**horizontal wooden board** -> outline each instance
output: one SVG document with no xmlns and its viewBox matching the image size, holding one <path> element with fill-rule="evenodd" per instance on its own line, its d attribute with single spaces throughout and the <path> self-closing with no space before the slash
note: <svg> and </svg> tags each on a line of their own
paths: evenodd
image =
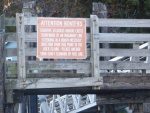
<svg viewBox="0 0 150 113">
<path fill-rule="evenodd" d="M 37 33 L 35 32 L 31 32 L 33 33 L 25 33 L 25 42 L 37 42 Z M 5 42 L 10 42 L 17 41 L 17 38 L 16 33 L 6 33 L 5 36 Z M 90 37 L 90 33 L 87 33 L 86 36 L 86 42 L 89 43 L 90 43 L 90 39 L 91 41 Z"/>
<path fill-rule="evenodd" d="M 64 77 L 73 78 L 77 77 L 75 78 L 82 77 L 88 77 L 91 75 L 89 74 L 83 74 L 85 73 L 80 74 L 76 73 L 72 73 L 71 71 L 75 71 L 74 70 L 70 70 L 70 72 L 69 72 L 61 71 L 58 73 L 50 72 L 53 70 L 46 72 L 48 73 L 40 73 L 39 71 L 35 70 L 34 72 L 34 69 L 32 73 L 28 73 L 30 72 L 28 70 L 26 76 L 28 78 L 62 78 Z M 103 76 L 113 76 L 111 77 L 118 76 L 150 76 L 150 73 L 113 73 L 108 72 L 104 73 L 100 73 L 101 78 Z M 11 73 L 7 74 L 6 72 L 6 77 L 10 78 L 17 77 L 17 74 L 15 73 Z M 15 66 L 14 64 L 13 67 Z M 10 68 L 10 65 L 9 66 Z M 16 71 L 17 73 L 17 70 Z"/>
<path fill-rule="evenodd" d="M 123 91 L 123 89 L 129 90 L 130 89 L 135 90 L 140 89 L 138 90 L 145 89 L 150 89 L 150 80 L 149 82 L 150 76 L 139 76 L 141 77 L 135 76 L 127 76 L 129 77 L 123 76 L 116 76 L 114 77 L 106 76 L 104 77 L 94 77 L 76 78 L 35 78 L 17 79 L 6 79 L 5 82 L 6 89 L 30 89 L 47 88 L 66 88 L 81 87 L 85 87 L 90 86 L 88 87 L 93 87 L 93 90 L 101 90 L 105 92 L 107 89 L 107 91 L 112 90 L 110 91 L 114 90 L 114 92 L 117 88 L 118 92 Z"/>
<path fill-rule="evenodd" d="M 146 90 L 146 88 L 150 89 L 150 85 L 149 85 L 150 83 L 149 78 L 150 80 L 150 76 L 112 76 L 114 77 L 108 76 L 103 76 L 103 84 L 104 82 L 103 88 L 101 86 L 102 90 L 104 88 L 105 90 L 105 88 L 110 89 L 126 89 L 128 86 L 128 89 L 141 89 L 145 88 Z"/>
<path fill-rule="evenodd" d="M 118 73 L 120 72 L 116 73 L 111 73 L 107 71 L 108 72 L 103 73 L 105 72 L 100 72 L 100 76 L 113 76 L 111 77 L 118 76 L 150 76 L 150 73 Z"/>
<path fill-rule="evenodd" d="M 29 18 L 25 17 L 24 20 L 24 24 L 27 25 L 37 25 L 37 17 L 31 17 Z M 90 22 L 89 23 L 90 19 L 89 18 L 85 18 L 86 20 L 86 26 L 89 27 L 91 25 L 89 24 Z"/>
<path fill-rule="evenodd" d="M 16 18 L 5 18 L 5 26 L 16 26 Z"/>
<path fill-rule="evenodd" d="M 85 77 L 89 77 L 89 75 L 87 74 L 80 74 L 74 73 L 76 74 L 70 73 L 71 74 L 61 71 L 63 72 L 57 73 L 51 73 L 47 74 L 39 73 L 31 73 L 26 75 L 26 78 L 65 78 L 63 77 L 72 78 L 78 78 Z M 10 74 L 10 76 L 11 76 L 11 75 Z"/>
<path fill-rule="evenodd" d="M 99 26 L 104 27 L 150 27 L 150 20 L 146 19 L 99 19 Z M 30 18 L 24 18 L 25 22 L 24 21 L 25 25 L 36 25 L 37 23 L 37 17 L 32 17 Z M 89 22 L 90 20 L 89 18 L 85 18 L 86 20 L 86 25 L 89 26 Z"/>
<path fill-rule="evenodd" d="M 37 61 L 28 61 L 27 63 L 26 61 L 26 66 L 27 70 L 76 70 L 78 74 L 79 73 L 90 73 L 91 69 L 90 71 L 90 62 L 84 61 L 86 62 L 73 62 L 69 61 L 67 62 L 65 61 L 53 62 Z"/>
<path fill-rule="evenodd" d="M 99 37 L 98 38 L 101 44 L 102 43 L 144 43 L 142 42 L 148 41 L 149 43 L 150 39 L 150 34 L 145 34 L 133 33 L 135 34 L 127 33 L 99 33 Z M 25 33 L 25 42 L 37 42 L 37 33 L 35 32 L 31 32 L 33 33 Z M 16 41 L 16 33 L 6 33 L 5 36 L 5 41 L 8 42 Z M 91 35 L 90 33 L 86 33 L 86 42 L 89 43 L 90 43 L 91 39 L 91 37 L 90 39 Z"/>
<path fill-rule="evenodd" d="M 115 61 L 117 62 L 113 61 L 114 62 L 106 61 L 101 61 L 100 64 L 100 69 L 104 70 L 102 69 L 106 70 L 110 69 L 117 70 L 117 69 L 122 70 L 131 70 L 129 69 L 133 70 L 131 69 L 136 69 L 140 70 L 145 69 L 149 70 L 150 68 L 150 64 L 148 63 L 135 62 L 121 61 Z"/>
<path fill-rule="evenodd" d="M 102 77 L 95 78 L 93 77 L 88 77 L 84 78 L 41 78 L 37 79 L 33 78 L 30 79 L 26 79 L 24 83 L 22 80 L 9 79 L 5 80 L 6 89 L 29 89 L 46 88 L 65 88 L 78 87 L 95 86 L 101 85 L 103 84 L 102 79 Z"/>
<path fill-rule="evenodd" d="M 148 19 L 99 19 L 99 26 L 104 27 L 150 27 L 150 20 Z M 27 18 L 25 16 L 24 20 L 24 24 L 27 25 L 37 25 L 37 17 L 33 17 Z M 8 26 L 13 26 L 17 25 L 14 23 L 16 22 L 15 18 L 5 18 L 5 25 Z M 86 22 L 87 26 L 89 26 L 89 21 L 90 19 L 88 18 L 84 18 L 88 21 Z"/>
<path fill-rule="evenodd" d="M 150 56 L 150 50 L 148 49 L 100 49 L 99 54 L 100 52 L 100 56 Z"/>
<path fill-rule="evenodd" d="M 91 68 L 90 61 L 65 61 L 59 60 L 59 63 L 57 60 L 56 62 L 50 61 L 28 61 L 26 62 L 27 70 L 77 70 L 77 73 L 89 73 L 91 72 Z M 101 61 L 100 63 L 99 61 L 100 69 L 101 70 L 130 70 L 144 70 L 144 69 L 148 70 L 150 69 L 150 65 L 149 63 L 137 62 L 121 61 L 115 61 L 117 62 L 113 61 L 114 62 L 108 61 Z"/>
<path fill-rule="evenodd" d="M 134 33 L 100 33 L 99 35 L 99 39 L 100 43 L 105 43 L 103 42 L 108 43 L 120 43 L 118 42 L 125 43 L 137 43 L 141 42 L 150 41 L 150 34 L 146 34 Z"/>
<path fill-rule="evenodd" d="M 99 22 L 99 26 L 102 27 L 150 27 L 150 20 L 148 19 L 101 19 L 100 17 Z"/>
</svg>

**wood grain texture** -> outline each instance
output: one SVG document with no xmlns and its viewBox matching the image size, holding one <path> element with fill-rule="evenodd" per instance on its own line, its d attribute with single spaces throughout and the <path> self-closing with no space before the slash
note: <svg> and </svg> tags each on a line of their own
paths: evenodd
<svg viewBox="0 0 150 113">
<path fill-rule="evenodd" d="M 100 88 L 103 89 L 103 88 L 106 89 L 150 89 L 150 80 L 149 82 L 150 76 L 112 76 L 114 77 L 110 76 L 105 76 L 103 77 L 103 81 L 104 85 Z"/>
<path fill-rule="evenodd" d="M 107 42 L 112 43 L 120 43 L 118 42 L 127 43 L 134 43 L 139 42 L 137 43 L 142 42 L 149 41 L 150 39 L 150 34 L 136 33 L 100 33 L 99 36 L 99 41 L 102 43 L 106 42 L 109 43 Z"/>
<path fill-rule="evenodd" d="M 146 49 L 100 49 L 100 56 L 150 56 L 150 50 Z"/>
<path fill-rule="evenodd" d="M 150 64 L 149 63 L 135 62 L 121 61 L 115 61 L 111 62 L 107 61 L 101 61 L 100 64 L 100 69 L 105 69 L 106 70 L 111 69 L 118 70 L 116 69 L 120 70 L 118 69 L 123 70 L 137 69 L 140 70 L 145 69 L 149 70 L 150 68 Z"/>
<path fill-rule="evenodd" d="M 99 26 L 102 27 L 150 27 L 150 20 L 148 19 L 99 19 Z"/>
<path fill-rule="evenodd" d="M 95 86 L 101 85 L 103 84 L 101 80 L 103 79 L 101 77 L 95 78 L 91 77 L 87 77 L 85 78 L 45 78 L 41 79 L 43 78 L 35 79 L 36 78 L 27 79 L 24 81 L 17 79 L 19 80 L 10 79 L 8 80 L 7 78 L 6 83 L 6 89 L 28 89 L 45 88 L 65 88 L 78 87 Z"/>
<path fill-rule="evenodd" d="M 134 33 L 99 33 L 98 36 L 99 43 L 142 43 L 146 41 L 150 41 L 150 34 L 146 34 Z M 37 42 L 37 34 L 36 32 L 33 32 L 29 33 L 25 33 L 25 42 Z M 5 41 L 8 42 L 16 41 L 16 33 L 6 33 L 5 36 Z M 86 33 L 86 42 L 89 43 L 91 42 L 91 33 Z"/>
<path fill-rule="evenodd" d="M 77 73 L 90 73 L 90 63 L 88 62 L 77 62 L 79 63 L 75 62 L 65 62 L 67 61 L 61 62 L 46 62 L 42 61 L 44 62 L 40 61 L 39 62 L 37 61 L 28 61 L 27 63 L 26 61 L 26 66 L 27 70 L 77 70 Z"/>
</svg>

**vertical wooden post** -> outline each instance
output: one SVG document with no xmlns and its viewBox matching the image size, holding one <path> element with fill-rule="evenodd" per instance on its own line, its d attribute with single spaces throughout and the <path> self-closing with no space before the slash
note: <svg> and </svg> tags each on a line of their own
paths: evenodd
<svg viewBox="0 0 150 113">
<path fill-rule="evenodd" d="M 35 1 L 31 1 L 31 2 L 24 3 L 23 6 L 22 13 L 24 13 L 24 17 L 28 17 L 29 18 L 33 16 L 32 12 L 33 13 L 34 11 L 34 16 L 37 16 L 34 9 L 35 3 Z M 37 113 L 38 112 L 37 99 L 37 95 L 29 95 L 28 98 L 29 98 L 28 109 L 29 109 L 29 113 Z M 32 27 L 34 26 L 29 25 L 31 26 L 27 25 L 29 26 L 25 26 L 26 32 L 32 32 Z M 33 46 L 33 42 L 31 43 L 26 43 L 25 46 L 27 47 L 31 47 L 32 44 Z M 31 60 L 34 60 L 34 57 L 32 56 L 30 56 Z M 27 61 L 29 57 L 26 57 L 25 60 Z"/>
<path fill-rule="evenodd" d="M 130 56 L 130 61 L 133 61 L 138 62 L 139 61 L 139 57 L 132 56 L 131 58 Z M 133 43 L 133 49 L 139 49 L 139 44 L 135 43 L 134 45 Z M 131 70 L 131 72 L 138 73 L 140 71 L 138 70 Z"/>
<path fill-rule="evenodd" d="M 92 68 L 92 76 L 95 77 L 99 77 L 100 76 L 99 71 L 99 30 L 98 21 L 98 17 L 95 15 L 91 15 L 90 18 L 90 22 L 91 26 L 90 24 L 91 28 L 91 54 Z"/>
<path fill-rule="evenodd" d="M 17 53 L 18 51 L 17 56 L 17 63 L 18 75 L 18 79 L 20 79 L 21 85 L 22 83 L 24 88 L 26 87 L 25 85 L 26 77 L 26 73 L 25 58 L 25 40 L 24 36 L 25 38 L 24 34 L 25 30 L 24 29 L 24 14 L 22 13 L 17 13 L 16 16 L 16 26 L 17 42 Z M 24 113 L 26 112 L 25 103 L 25 98 L 26 97 L 22 96 L 22 102 L 20 104 L 20 113 Z"/>
<path fill-rule="evenodd" d="M 107 10 L 106 5 L 100 2 L 93 2 L 93 8 L 92 6 L 93 10 L 92 14 L 97 15 L 99 19 L 100 18 L 107 18 Z M 106 27 L 102 27 L 100 31 L 102 32 L 100 33 L 108 33 L 108 28 Z M 102 46 L 104 48 L 109 48 L 109 44 L 107 43 L 103 43 Z M 104 57 L 104 59 L 102 60 L 107 61 L 110 59 L 109 55 L 108 57 Z"/>
<path fill-rule="evenodd" d="M 5 62 L 4 55 L 4 33 L 2 32 L 0 32 L 0 113 L 4 113 L 3 109 L 4 111 L 4 60 Z M 0 19 L 1 23 L 4 23 L 4 17 L 0 17 Z M 1 24 L 0 27 L 2 29 L 4 29 L 4 26 Z"/>
<path fill-rule="evenodd" d="M 146 59 L 146 63 L 150 63 L 150 56 L 147 56 Z M 148 42 L 148 48 L 150 51 L 150 42 Z M 150 71 L 150 70 L 146 70 L 146 73 L 149 73 Z"/>
<path fill-rule="evenodd" d="M 24 14 L 20 14 L 22 13 L 18 14 L 17 12 L 16 17 L 16 24 L 17 32 L 16 30 L 17 34 L 17 49 L 18 53 L 17 58 L 18 63 L 17 61 L 18 67 L 18 78 L 24 80 L 21 82 L 25 82 L 26 74 L 25 59 L 25 46 L 24 31 Z"/>
</svg>

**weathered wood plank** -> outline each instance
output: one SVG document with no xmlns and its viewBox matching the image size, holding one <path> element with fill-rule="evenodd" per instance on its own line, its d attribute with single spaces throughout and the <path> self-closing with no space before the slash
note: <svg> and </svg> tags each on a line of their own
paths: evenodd
<svg viewBox="0 0 150 113">
<path fill-rule="evenodd" d="M 99 19 L 99 26 L 102 27 L 150 27 L 150 20 L 148 19 Z"/>
<path fill-rule="evenodd" d="M 110 62 L 105 61 L 101 61 L 100 64 L 100 69 L 104 70 L 103 69 L 105 70 L 110 69 L 118 70 L 117 69 L 123 70 L 138 69 L 140 70 L 145 69 L 149 70 L 150 68 L 150 64 L 146 63 L 136 62 L 132 62 L 124 61 L 126 62 L 122 61 L 121 61 L 114 62 L 116 61 L 112 62 L 108 61 Z"/>
<path fill-rule="evenodd" d="M 101 76 L 113 76 L 111 77 L 118 76 L 150 76 L 150 73 L 118 73 L 120 72 L 116 73 L 112 73 L 106 72 L 107 73 L 101 72 L 100 71 Z"/>
<path fill-rule="evenodd" d="M 99 43 L 98 38 L 99 28 L 97 24 L 98 22 L 98 17 L 94 15 L 92 15 L 90 16 L 91 30 L 91 66 L 92 64 L 91 68 L 91 72 L 93 77 L 99 76 L 99 62 L 96 61 L 99 61 Z"/>
<path fill-rule="evenodd" d="M 102 89 L 106 89 L 104 88 L 111 89 L 150 89 L 150 80 L 149 82 L 150 76 L 112 76 L 114 77 L 108 76 L 103 76 L 103 83 L 104 83 L 102 87 L 100 88 Z"/>
<path fill-rule="evenodd" d="M 4 70 L 5 72 L 4 67 L 5 58 L 4 49 L 4 43 L 5 45 L 4 40 L 4 34 L 1 33 L 0 36 L 0 113 L 4 113 L 5 103 L 4 105 L 5 101 L 5 97 L 4 99 L 5 95 L 5 91 L 4 93 L 5 87 L 4 86 L 6 85 L 3 84 L 5 80 L 4 81 L 5 77 L 4 72 L 5 74 Z M 3 27 L 5 26 L 1 25 L 0 24 L 0 28 L 5 29 Z"/>
<path fill-rule="evenodd" d="M 146 41 L 150 41 L 150 34 L 142 34 L 136 33 L 138 34 L 134 33 L 135 34 L 127 33 L 99 33 L 99 39 L 100 43 L 142 43 Z M 28 42 L 37 42 L 37 33 L 35 32 L 31 33 L 25 33 L 25 41 Z M 5 36 L 5 41 L 7 42 L 16 41 L 16 34 L 14 33 L 6 33 Z M 86 42 L 89 43 L 90 43 L 91 40 L 90 35 L 92 34 L 88 33 L 86 35 Z"/>
<path fill-rule="evenodd" d="M 5 18 L 5 26 L 16 26 L 16 18 Z"/>
<path fill-rule="evenodd" d="M 101 77 L 96 78 L 92 77 L 88 77 L 84 78 L 41 78 L 43 79 L 39 78 L 40 79 L 34 78 L 27 79 L 23 82 L 24 81 L 17 79 L 19 80 L 9 79 L 5 80 L 6 88 L 7 89 L 29 89 L 46 88 L 66 88 L 77 87 L 94 86 L 98 86 L 103 84 L 102 79 Z"/>
<path fill-rule="evenodd" d="M 18 70 L 17 68 L 18 74 L 18 78 L 20 78 L 24 79 L 26 75 L 26 71 L 25 58 L 25 35 L 24 37 L 25 32 L 23 31 L 25 31 L 24 20 L 23 22 L 24 18 L 24 14 L 22 13 L 16 13 L 16 25 L 17 39 L 17 64 Z"/>
<path fill-rule="evenodd" d="M 58 74 L 54 73 L 50 73 L 48 74 L 38 73 L 37 74 L 35 73 L 28 74 L 28 72 L 26 76 L 28 78 L 65 78 L 63 77 L 70 78 L 78 78 L 85 77 L 89 77 L 89 75 L 85 74 L 78 74 L 74 73 L 76 74 L 71 73 L 61 72 L 57 73 Z"/>
<path fill-rule="evenodd" d="M 115 93 L 115 90 L 114 93 L 108 93 L 97 95 L 97 100 L 98 98 L 97 104 L 100 105 L 108 104 L 106 105 L 111 104 L 126 104 L 130 103 L 134 104 L 135 103 L 139 103 L 150 102 L 150 94 L 149 96 L 150 91 L 146 90 L 148 91 L 139 91 L 141 90 L 137 91 L 133 91 L 129 90 L 131 91 L 124 90 L 124 92 L 122 91 Z"/>
<path fill-rule="evenodd" d="M 27 70 L 77 70 L 77 73 L 88 73 L 92 72 L 90 70 L 91 66 L 90 65 L 90 61 L 73 61 L 75 62 L 71 61 L 61 61 L 57 62 L 49 61 L 28 61 L 27 63 L 26 61 Z M 100 68 L 98 69 L 103 70 L 107 70 L 111 69 L 116 70 L 130 70 L 135 69 L 136 71 L 136 69 L 140 70 L 145 69 L 149 70 L 150 69 L 150 65 L 149 63 L 137 62 L 120 61 L 114 62 L 101 61 L 100 64 Z M 10 62 L 6 62 L 7 65 L 7 63 L 9 64 Z M 15 63 L 14 61 L 13 63 Z"/>
<path fill-rule="evenodd" d="M 78 87 L 93 86 L 100 86 L 100 88 L 99 90 L 118 90 L 123 91 L 123 89 L 129 90 L 130 89 L 135 90 L 150 89 L 150 80 L 149 82 L 150 76 L 127 76 L 129 77 L 123 76 L 114 76 L 116 77 L 107 76 L 105 77 L 95 77 L 77 78 L 41 78 L 27 78 L 23 81 L 22 79 L 16 79 L 18 80 L 12 79 L 6 79 L 6 89 L 26 89 L 43 88 L 61 88 Z M 92 89 L 95 90 L 97 89 Z"/>
<path fill-rule="evenodd" d="M 84 74 L 88 73 L 86 74 L 90 73 L 90 63 L 88 62 L 80 62 L 76 63 L 63 61 L 56 62 L 52 62 L 38 61 L 28 61 L 27 63 L 26 61 L 26 66 L 27 70 L 77 70 L 77 73 L 86 73 Z"/>
<path fill-rule="evenodd" d="M 99 33 L 99 38 L 98 36 L 100 43 L 117 43 L 115 42 L 120 43 L 135 43 L 139 42 L 137 43 L 142 43 L 146 41 L 150 41 L 150 34 L 142 34 L 136 33 L 138 34 L 134 33 L 135 34 L 127 33 Z M 36 42 L 37 40 L 37 33 L 27 33 L 25 34 L 26 36 L 25 41 L 28 42 Z M 91 40 L 91 35 L 92 34 L 88 33 L 86 35 L 86 41 L 88 44 Z"/>
<path fill-rule="evenodd" d="M 104 27 L 150 27 L 150 20 L 146 19 L 99 19 L 99 26 Z M 37 25 L 37 17 L 29 17 L 31 18 L 26 18 L 24 19 L 25 25 Z M 86 25 L 89 26 L 89 18 L 86 18 Z"/>
<path fill-rule="evenodd" d="M 140 33 L 142 34 L 138 33 L 100 33 L 99 35 L 99 39 L 100 43 L 105 43 L 103 42 L 107 43 L 105 42 L 109 43 L 107 42 L 112 43 L 118 42 L 117 43 L 119 42 L 126 43 L 134 43 L 139 42 L 137 43 L 142 42 L 149 41 L 150 39 L 150 34 L 144 34 Z"/>
<path fill-rule="evenodd" d="M 17 40 L 17 38 L 16 33 L 5 33 L 5 42 L 13 42 Z"/>
<path fill-rule="evenodd" d="M 25 17 L 24 20 L 24 24 L 27 25 L 37 25 L 37 17 L 29 17 L 31 18 Z M 85 18 L 86 20 L 86 26 L 89 27 L 90 25 L 89 18 Z"/>
<path fill-rule="evenodd" d="M 102 49 L 98 50 L 100 51 L 100 56 L 150 56 L 150 50 L 146 49 Z"/>
</svg>

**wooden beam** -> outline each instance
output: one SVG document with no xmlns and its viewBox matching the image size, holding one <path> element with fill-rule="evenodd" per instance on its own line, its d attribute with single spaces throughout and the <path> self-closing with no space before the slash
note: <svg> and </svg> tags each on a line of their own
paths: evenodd
<svg viewBox="0 0 150 113">
<path fill-rule="evenodd" d="M 150 56 L 150 53 L 148 49 L 100 49 L 100 56 Z"/>
<path fill-rule="evenodd" d="M 101 76 L 113 76 L 111 77 L 116 76 L 150 76 L 150 73 L 118 73 L 120 72 L 116 73 L 112 73 L 106 72 L 107 73 L 100 72 Z"/>
<path fill-rule="evenodd" d="M 21 79 L 6 79 L 5 85 L 6 83 L 6 89 L 27 89 L 50 88 L 61 88 L 86 87 L 91 87 L 98 86 L 101 88 L 99 89 L 92 89 L 95 90 L 103 91 L 103 95 L 104 93 L 108 93 L 110 91 L 117 93 L 118 92 L 125 92 L 126 90 L 130 91 L 145 90 L 150 90 L 150 80 L 149 82 L 150 76 L 140 76 L 142 77 L 134 76 L 127 76 L 129 77 L 123 76 L 117 76 L 113 77 L 108 76 L 104 77 L 94 77 L 76 78 L 27 78 L 23 80 Z M 112 91 L 113 90 L 115 91 Z"/>
<path fill-rule="evenodd" d="M 28 61 L 27 60 L 26 65 L 27 70 L 77 70 L 77 73 L 88 73 L 92 72 L 90 70 L 91 66 L 89 65 L 91 65 L 89 61 L 61 61 L 57 62 L 49 61 Z M 140 70 L 144 69 L 148 70 L 150 69 L 150 65 L 149 63 L 135 62 L 131 62 L 125 61 L 127 62 L 119 61 L 115 62 L 101 61 L 100 64 L 100 68 L 98 69 L 103 70 L 107 70 L 111 69 L 116 70 L 129 70 L 133 69 L 137 70 L 136 69 Z M 6 64 L 9 64 L 9 62 L 6 62 Z M 14 61 L 13 63 L 15 63 Z"/>
<path fill-rule="evenodd" d="M 119 42 L 124 43 L 134 43 L 139 42 L 137 43 L 141 42 L 150 41 L 150 34 L 136 33 L 100 33 L 99 35 L 99 39 L 100 43 L 107 43 L 105 42 L 110 43 L 117 43 Z"/>
<path fill-rule="evenodd" d="M 146 91 L 133 91 L 135 90 L 130 91 L 132 90 L 128 91 L 130 90 L 122 92 L 121 91 L 116 93 L 117 92 L 113 92 L 102 94 L 97 94 L 97 99 L 98 99 L 97 103 L 98 105 L 111 104 L 126 104 L 133 103 L 131 104 L 138 103 L 150 102 L 150 94 L 149 96 L 150 91 L 146 90 L 148 91 L 144 90 Z"/>
<path fill-rule="evenodd" d="M 25 17 L 24 20 L 24 24 L 27 25 L 37 25 L 37 17 Z M 86 26 L 89 27 L 90 27 L 90 22 L 89 18 L 85 18 L 86 20 Z"/>
<path fill-rule="evenodd" d="M 98 36 L 99 32 L 98 21 L 98 17 L 96 15 L 92 15 L 90 16 L 91 30 L 91 66 L 92 64 L 91 68 L 91 72 L 93 77 L 98 77 L 100 75 L 99 72 L 99 61 L 98 63 L 99 59 L 99 42 L 98 38 L 99 40 Z"/>
<path fill-rule="evenodd" d="M 100 55 L 96 55 L 99 56 L 150 56 L 149 50 L 147 49 L 99 49 Z M 37 56 L 37 48 L 33 48 L 29 47 L 30 48 L 26 48 L 25 51 L 25 56 Z M 13 56 L 17 56 L 17 49 L 15 48 L 10 48 L 6 49 L 6 56 L 8 57 Z M 90 49 L 87 49 L 87 56 L 91 56 L 90 51 L 91 53 Z"/>
<path fill-rule="evenodd" d="M 90 73 L 90 63 L 88 62 L 79 62 L 77 63 L 73 62 L 75 63 L 71 62 L 65 62 L 67 61 L 61 62 L 62 61 L 57 62 L 53 62 L 37 61 L 28 61 L 27 63 L 26 61 L 27 70 L 76 70 L 78 74 L 79 73 L 88 73 L 86 74 Z"/>
<path fill-rule="evenodd" d="M 150 27 L 150 20 L 148 19 L 99 19 L 99 26 L 102 27 Z"/>
<path fill-rule="evenodd" d="M 92 77 L 87 77 L 85 78 L 37 78 L 39 79 L 35 78 L 25 79 L 24 81 L 20 79 L 9 79 L 5 80 L 6 89 L 32 89 L 49 88 L 64 88 L 79 87 L 94 86 L 98 86 L 103 84 L 102 79 L 101 77 L 96 78 Z"/>
<path fill-rule="evenodd" d="M 150 83 L 149 78 L 150 80 L 150 76 L 112 76 L 114 77 L 110 76 L 103 76 L 103 83 L 104 83 L 102 87 L 101 85 L 101 89 L 108 89 L 106 90 L 111 89 L 109 90 L 114 89 L 150 89 L 150 85 L 149 85 Z"/>
<path fill-rule="evenodd" d="M 4 89 L 5 89 L 4 84 L 4 79 L 5 77 L 4 72 L 5 74 L 4 69 L 4 64 L 5 60 L 4 57 L 5 59 L 4 55 L 5 57 L 4 50 L 4 34 L 1 33 L 0 36 L 0 113 L 4 113 L 4 109 L 5 107 L 4 102 L 5 104 L 5 100 L 4 96 L 5 98 L 4 94 L 5 96 Z M 0 26 L 1 27 L 3 28 L 3 26 Z"/>
<path fill-rule="evenodd" d="M 24 31 L 25 33 L 24 27 L 25 29 L 24 22 L 24 14 L 22 13 L 16 13 L 16 28 L 17 32 L 16 30 L 17 36 L 17 62 L 18 70 L 17 68 L 18 72 L 18 78 L 20 78 L 24 79 L 26 75 L 26 71 L 25 58 L 25 40 Z"/>
<path fill-rule="evenodd" d="M 150 34 L 146 34 L 134 33 L 133 34 L 129 33 L 99 33 L 98 39 L 99 37 L 99 43 L 135 43 L 139 42 L 137 43 L 142 43 L 146 41 L 150 41 Z M 37 33 L 35 32 L 31 32 L 33 33 L 25 33 L 25 42 L 37 42 Z M 16 33 L 7 33 L 6 32 L 5 37 L 6 42 L 9 42 L 16 41 Z M 92 34 L 88 33 L 86 35 L 86 42 L 89 43 L 90 43 L 91 40 L 90 35 Z"/>
<path fill-rule="evenodd" d="M 149 22 L 150 24 L 150 20 L 146 19 L 99 19 L 99 26 L 102 27 L 150 27 Z M 29 18 L 25 18 L 25 25 L 37 25 L 37 17 L 31 17 Z M 89 26 L 90 21 L 87 17 L 86 20 L 86 25 Z"/>
</svg>

